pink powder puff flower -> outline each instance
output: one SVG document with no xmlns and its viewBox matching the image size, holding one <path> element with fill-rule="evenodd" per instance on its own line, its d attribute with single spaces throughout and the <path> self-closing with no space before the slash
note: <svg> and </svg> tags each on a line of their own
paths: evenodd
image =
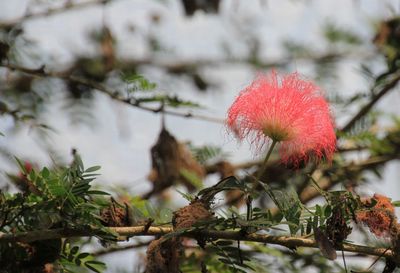
<svg viewBox="0 0 400 273">
<path fill-rule="evenodd" d="M 324 157 L 331 162 L 336 146 L 336 138 L 333 121 L 330 112 L 328 103 L 321 94 L 319 87 L 312 82 L 301 79 L 297 73 L 280 77 L 273 71 L 268 75 L 259 75 L 252 84 L 243 90 L 236 99 L 228 111 L 227 125 L 240 140 L 248 138 L 258 151 L 271 140 L 280 143 L 280 153 L 283 163 L 297 165 L 301 162 L 306 162 L 311 158 L 318 162 Z"/>
</svg>

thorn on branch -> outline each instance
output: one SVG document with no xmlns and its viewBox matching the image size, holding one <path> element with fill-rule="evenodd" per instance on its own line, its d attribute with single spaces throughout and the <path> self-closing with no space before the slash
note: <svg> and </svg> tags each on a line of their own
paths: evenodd
<svg viewBox="0 0 400 273">
<path fill-rule="evenodd" d="M 150 218 L 149 218 L 145 224 L 144 227 L 144 233 L 147 233 L 149 229 L 154 221 L 154 219 Z"/>
</svg>

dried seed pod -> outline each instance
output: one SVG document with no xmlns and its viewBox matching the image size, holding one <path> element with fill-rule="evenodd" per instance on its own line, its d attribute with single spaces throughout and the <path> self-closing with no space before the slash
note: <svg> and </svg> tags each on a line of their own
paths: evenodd
<svg viewBox="0 0 400 273">
<path fill-rule="evenodd" d="M 204 202 L 200 199 L 192 201 L 189 205 L 178 210 L 174 213 L 172 221 L 174 229 L 189 228 L 199 221 L 211 219 L 213 215 L 209 210 L 209 205 Z"/>
<path fill-rule="evenodd" d="M 101 220 L 103 225 L 112 227 L 116 227 L 131 226 L 132 224 L 132 220 L 131 213 L 132 213 L 128 205 L 125 202 L 125 206 L 123 206 L 119 204 L 113 199 L 111 199 L 111 203 L 108 207 L 103 209 L 100 213 Z"/>
<path fill-rule="evenodd" d="M 397 232 L 393 231 L 397 229 L 397 218 L 394 213 L 394 206 L 390 203 L 391 199 L 379 194 L 373 194 L 375 195 L 371 198 L 366 199 L 362 202 L 365 209 L 361 210 L 356 213 L 356 217 L 357 221 L 361 222 L 367 226 L 372 233 L 379 237 L 383 237 L 395 239 Z M 370 205 L 374 203 L 376 204 L 372 207 Z"/>
<path fill-rule="evenodd" d="M 179 261 L 180 255 L 182 251 L 182 246 L 179 238 L 174 238 L 167 240 L 161 238 L 152 241 L 149 245 L 146 253 L 147 255 L 147 263 L 145 273 L 160 273 L 164 272 L 175 273 L 179 273 Z"/>
<path fill-rule="evenodd" d="M 328 237 L 328 238 L 335 246 L 339 246 L 347 237 L 350 233 L 351 233 L 352 229 L 351 227 L 347 225 L 346 220 L 343 214 L 343 211 L 340 205 L 333 207 L 332 215 L 327 219 L 326 233 Z"/>
</svg>

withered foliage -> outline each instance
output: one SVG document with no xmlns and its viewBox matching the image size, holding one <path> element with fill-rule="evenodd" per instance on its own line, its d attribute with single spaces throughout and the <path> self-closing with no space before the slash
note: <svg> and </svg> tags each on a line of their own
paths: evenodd
<svg viewBox="0 0 400 273">
<path fill-rule="evenodd" d="M 133 224 L 133 220 L 131 216 L 131 211 L 128 205 L 125 202 L 124 206 L 118 203 L 113 199 L 112 198 L 109 206 L 101 210 L 100 215 L 102 224 L 106 226 L 115 227 L 131 226 Z"/>
<path fill-rule="evenodd" d="M 177 141 L 175 137 L 164 128 L 163 128 L 155 145 L 151 148 L 152 170 L 148 177 L 148 178 L 153 184 L 153 189 L 143 197 L 147 198 L 154 194 L 160 193 L 171 186 L 181 182 L 189 191 L 193 191 L 196 187 L 185 174 L 189 173 L 199 178 L 203 178 L 205 175 L 204 167 L 197 162 L 193 157 L 191 153 L 185 145 Z"/>
<path fill-rule="evenodd" d="M 394 212 L 394 207 L 391 203 L 391 199 L 385 196 L 377 194 L 374 194 L 373 198 L 368 198 L 362 201 L 364 209 L 357 212 L 356 217 L 358 221 L 366 225 L 372 233 L 379 237 L 394 238 L 397 236 L 397 218 Z"/>
<path fill-rule="evenodd" d="M 335 206 L 333 209 L 332 214 L 327 220 L 326 232 L 327 234 L 328 239 L 332 241 L 335 246 L 340 246 L 341 244 L 347 237 L 351 232 L 352 228 L 347 224 L 343 209 L 341 206 Z"/>
</svg>

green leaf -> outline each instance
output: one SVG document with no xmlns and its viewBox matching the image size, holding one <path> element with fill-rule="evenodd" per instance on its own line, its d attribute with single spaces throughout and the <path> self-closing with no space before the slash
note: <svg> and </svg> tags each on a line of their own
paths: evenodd
<svg viewBox="0 0 400 273">
<path fill-rule="evenodd" d="M 204 146 L 196 147 L 192 145 L 188 145 L 194 157 L 199 163 L 204 164 L 205 164 L 211 160 L 217 159 L 220 160 L 225 157 L 227 156 L 227 155 L 223 153 L 222 149 L 220 147 L 208 145 Z"/>
<path fill-rule="evenodd" d="M 86 261 L 84 264 L 87 268 L 95 272 L 100 273 L 106 269 L 106 264 L 102 262 L 94 260 L 89 260 L 91 261 Z"/>
<path fill-rule="evenodd" d="M 173 212 L 171 209 L 163 208 L 162 208 L 159 213 L 159 222 L 164 223 L 170 222 L 172 218 Z"/>
<path fill-rule="evenodd" d="M 157 218 L 158 215 L 157 211 L 151 203 L 147 202 L 145 204 L 145 208 L 147 212 L 149 217 L 154 219 Z"/>
<path fill-rule="evenodd" d="M 299 228 L 302 206 L 298 196 L 296 192 L 293 188 L 290 188 L 285 192 L 278 190 L 269 190 L 267 191 L 270 195 L 274 202 L 287 220 L 291 234 L 295 234 Z"/>
<path fill-rule="evenodd" d="M 44 167 L 41 172 L 42 173 L 40 173 L 43 178 L 47 179 L 50 175 L 50 170 L 49 172 L 48 168 Z"/>
<path fill-rule="evenodd" d="M 94 172 L 100 170 L 101 168 L 101 166 L 93 166 L 89 168 L 84 171 L 86 173 Z"/>
<path fill-rule="evenodd" d="M 323 215 L 321 206 L 317 204 L 316 207 L 316 215 L 321 216 Z"/>
<path fill-rule="evenodd" d="M 220 181 L 215 185 L 204 189 L 199 192 L 198 195 L 207 200 L 207 199 L 211 199 L 218 193 L 222 191 L 227 190 L 238 189 L 243 191 L 247 191 L 247 185 L 242 181 L 233 176 L 232 176 L 225 178 Z"/>
<path fill-rule="evenodd" d="M 19 166 L 20 170 L 22 170 L 23 173 L 26 174 L 25 164 L 23 164 L 21 160 L 16 157 L 14 157 L 17 162 Z"/>
<path fill-rule="evenodd" d="M 108 193 L 103 191 L 97 190 L 91 190 L 86 192 L 88 193 L 86 194 L 95 195 L 111 195 Z"/>
<path fill-rule="evenodd" d="M 89 264 L 87 263 L 89 262 L 85 262 L 85 266 L 92 271 L 98 273 L 102 273 L 100 272 L 102 271 L 97 268 Z"/>
<path fill-rule="evenodd" d="M 75 259 L 74 261 L 77 266 L 80 266 L 82 262 L 80 259 L 76 258 Z"/>
<path fill-rule="evenodd" d="M 80 253 L 76 258 L 76 259 L 80 259 L 81 260 L 91 255 L 89 254 L 91 253 L 82 252 L 84 253 Z"/>
<path fill-rule="evenodd" d="M 393 206 L 398 207 L 400 207 L 400 200 L 395 201 L 391 202 Z"/>
<path fill-rule="evenodd" d="M 331 215 L 332 211 L 332 207 L 329 205 L 327 205 L 324 211 L 324 215 L 326 219 L 327 218 Z"/>
<path fill-rule="evenodd" d="M 185 179 L 192 185 L 197 189 L 199 189 L 203 187 L 203 183 L 202 179 L 194 172 L 183 168 L 181 169 L 180 170 L 180 175 Z"/>
<path fill-rule="evenodd" d="M 217 245 L 220 246 L 228 246 L 232 245 L 232 241 L 222 240 L 220 240 L 214 243 Z"/>
<path fill-rule="evenodd" d="M 35 181 L 36 179 L 36 174 L 34 170 L 32 169 L 28 175 L 30 181 Z"/>
<path fill-rule="evenodd" d="M 74 246 L 70 251 L 70 254 L 74 255 L 79 251 L 79 247 L 78 246 Z"/>
<path fill-rule="evenodd" d="M 48 189 L 50 194 L 54 196 L 62 196 L 66 194 L 67 192 L 67 190 L 62 185 L 54 183 L 49 183 L 47 187 Z"/>
<path fill-rule="evenodd" d="M 189 107 L 196 108 L 201 106 L 199 104 L 192 101 L 184 100 L 180 99 L 179 97 L 175 95 L 175 96 L 165 96 L 163 102 L 167 105 L 171 107 Z"/>
<path fill-rule="evenodd" d="M 157 86 L 155 83 L 151 82 L 144 77 L 144 76 L 137 74 L 124 74 L 123 73 L 122 78 L 126 83 L 133 85 L 129 87 L 129 91 L 131 92 L 142 91 L 150 91 L 154 90 Z"/>
<path fill-rule="evenodd" d="M 195 196 L 191 194 L 183 192 L 177 189 L 174 190 L 179 193 L 182 197 L 191 202 L 192 201 L 195 199 Z"/>
<path fill-rule="evenodd" d="M 313 223 L 311 217 L 307 220 L 306 231 L 305 230 L 306 234 L 310 234 L 312 230 Z"/>
<path fill-rule="evenodd" d="M 344 42 L 350 44 L 357 45 L 355 44 L 360 44 L 361 40 L 356 34 L 348 30 L 349 29 L 340 28 L 331 23 L 328 23 L 325 27 L 324 32 L 325 38 L 329 41 L 333 43 L 338 42 Z"/>
<path fill-rule="evenodd" d="M 224 258 L 218 258 L 219 261 L 227 265 L 231 265 L 231 266 L 234 270 L 234 272 L 239 272 L 246 273 L 246 271 L 240 268 L 239 268 L 228 259 Z"/>
</svg>

